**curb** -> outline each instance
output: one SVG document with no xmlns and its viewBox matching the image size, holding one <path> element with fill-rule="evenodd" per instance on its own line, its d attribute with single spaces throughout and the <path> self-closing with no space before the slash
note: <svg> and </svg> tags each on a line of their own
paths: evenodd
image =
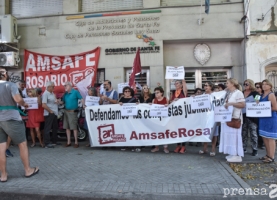
<svg viewBox="0 0 277 200">
<path fill-rule="evenodd" d="M 219 163 L 230 173 L 233 177 L 241 186 L 241 187 L 245 189 L 246 188 L 252 188 L 244 181 L 232 170 L 228 164 L 225 163 L 227 162 L 220 161 Z"/>
</svg>

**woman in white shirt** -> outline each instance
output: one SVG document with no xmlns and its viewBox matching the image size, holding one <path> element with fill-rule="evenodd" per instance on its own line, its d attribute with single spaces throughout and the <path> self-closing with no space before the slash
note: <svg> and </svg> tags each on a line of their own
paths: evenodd
<svg viewBox="0 0 277 200">
<path fill-rule="evenodd" d="M 237 129 L 238 128 L 229 127 L 226 123 L 222 123 L 221 126 L 221 132 L 220 143 L 219 152 L 223 152 L 225 154 L 229 154 L 226 158 L 228 162 L 241 162 L 244 155 L 242 140 L 242 126 L 241 127 Z M 226 110 L 229 106 L 233 106 L 233 111 L 232 118 L 239 119 L 242 125 L 242 108 L 246 107 L 245 106 L 245 101 L 243 93 L 239 90 L 239 85 L 237 80 L 233 78 L 229 78 L 227 81 L 227 88 L 229 92 L 228 93 L 225 102 L 225 106 Z"/>
</svg>

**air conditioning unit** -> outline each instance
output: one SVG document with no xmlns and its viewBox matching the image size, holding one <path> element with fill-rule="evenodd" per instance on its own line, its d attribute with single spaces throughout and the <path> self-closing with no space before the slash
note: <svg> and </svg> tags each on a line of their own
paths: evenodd
<svg viewBox="0 0 277 200">
<path fill-rule="evenodd" d="M 10 15 L 0 15 L 0 43 L 11 43 L 18 42 L 17 37 L 17 20 L 14 16 Z"/>
<path fill-rule="evenodd" d="M 18 64 L 20 60 L 19 56 L 17 52 L 0 52 L 0 66 L 9 67 L 18 67 Z"/>
</svg>

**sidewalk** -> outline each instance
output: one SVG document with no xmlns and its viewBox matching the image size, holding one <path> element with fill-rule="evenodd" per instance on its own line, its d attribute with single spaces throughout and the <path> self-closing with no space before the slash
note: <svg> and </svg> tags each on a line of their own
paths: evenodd
<svg viewBox="0 0 277 200">
<path fill-rule="evenodd" d="M 168 154 L 163 153 L 162 149 L 156 153 L 151 153 L 149 148 L 144 149 L 142 152 L 120 151 L 120 148 L 107 150 L 101 150 L 101 148 L 93 148 L 85 147 L 85 143 L 80 143 L 80 148 L 76 149 L 72 147 L 65 148 L 61 145 L 53 149 L 44 149 L 37 146 L 29 149 L 31 161 L 31 166 L 40 166 L 40 173 L 28 179 L 24 177 L 24 172 L 17 147 L 11 147 L 10 149 L 15 156 L 7 158 L 8 175 L 8 182 L 0 184 L 0 199 L 91 199 L 182 199 L 223 199 L 223 188 L 244 188 L 249 186 L 234 174 L 225 163 L 224 155 L 217 153 L 216 157 L 211 157 L 207 154 L 199 156 L 198 152 L 201 147 L 195 147 L 187 146 L 187 151 L 184 155 L 172 153 Z M 243 161 L 252 161 L 257 160 L 257 157 L 246 155 Z M 251 197 L 235 195 L 234 199 L 246 199 Z M 170 145 L 170 150 L 173 150 L 174 145 Z M 264 156 L 264 152 L 260 151 L 259 154 Z M 266 196 L 260 199 L 267 199 Z"/>
</svg>

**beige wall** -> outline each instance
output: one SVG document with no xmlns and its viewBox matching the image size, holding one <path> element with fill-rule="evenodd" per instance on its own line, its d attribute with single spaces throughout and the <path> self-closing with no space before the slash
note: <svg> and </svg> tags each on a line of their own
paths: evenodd
<svg viewBox="0 0 277 200">
<path fill-rule="evenodd" d="M 161 8 L 161 13 L 137 15 L 126 15 L 122 16 L 67 20 L 66 16 L 44 17 L 25 19 L 18 19 L 18 31 L 21 36 L 20 45 L 21 49 L 20 54 L 22 59 L 21 66 L 17 71 L 23 71 L 22 67 L 23 63 L 23 50 L 26 49 L 46 54 L 55 54 L 62 55 L 79 53 L 93 49 L 99 45 L 101 49 L 99 68 L 106 68 L 106 79 L 110 79 L 115 84 L 125 81 L 124 74 L 124 67 L 132 67 L 135 54 L 125 55 L 105 55 L 105 48 L 142 47 L 146 47 L 150 45 L 137 38 L 135 32 L 141 31 L 154 38 L 156 45 L 160 46 L 160 53 L 141 54 L 141 65 L 150 67 L 151 87 L 155 87 L 157 82 L 161 82 L 164 78 L 164 66 L 171 61 L 164 55 L 168 54 L 163 52 L 173 48 L 176 53 L 175 64 L 183 63 L 185 57 L 185 65 L 198 66 L 193 56 L 192 50 L 196 43 L 200 41 L 207 41 L 214 40 L 218 41 L 210 44 L 212 48 L 212 55 L 211 59 L 206 66 L 237 66 L 241 65 L 237 55 L 239 51 L 237 46 L 230 41 L 243 39 L 243 24 L 237 23 L 243 14 L 243 3 L 237 4 L 231 4 L 213 5 L 209 15 L 204 14 L 204 7 L 202 7 L 202 13 L 201 18 L 205 19 L 202 25 L 197 24 L 200 17 L 200 6 L 196 7 Z M 95 23 L 102 19 L 124 19 L 127 21 L 121 25 L 133 24 L 135 28 L 127 28 L 123 30 L 133 31 L 132 35 L 90 37 L 67 39 L 66 34 L 73 35 L 91 33 L 119 31 L 121 30 L 112 30 L 88 31 L 89 27 L 97 28 Z M 64 1 L 64 14 L 76 12 L 76 2 L 72 1 Z M 141 22 L 133 20 L 141 17 L 153 17 L 157 19 L 150 22 L 151 27 L 147 28 L 135 27 L 144 25 L 149 21 Z M 188 43 L 183 46 L 172 41 L 186 40 Z M 43 35 L 39 35 L 39 28 L 45 28 L 47 34 Z M 163 50 L 164 41 L 168 41 L 170 45 Z M 147 29 L 158 31 L 158 33 L 146 33 Z M 144 0 L 144 6 L 153 7 L 155 4 L 147 4 Z M 77 22 L 87 24 L 84 26 L 76 26 Z M 92 21 L 95 25 L 89 26 L 87 23 Z"/>
</svg>

